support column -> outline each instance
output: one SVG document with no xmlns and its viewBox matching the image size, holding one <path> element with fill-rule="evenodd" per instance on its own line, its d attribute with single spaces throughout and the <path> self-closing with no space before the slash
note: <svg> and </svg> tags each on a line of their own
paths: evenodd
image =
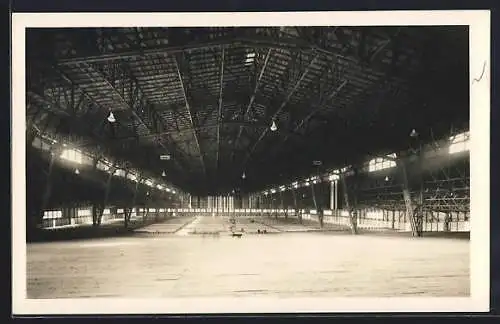
<svg viewBox="0 0 500 324">
<path fill-rule="evenodd" d="M 337 181 L 331 181 L 330 184 L 330 208 L 331 210 L 335 210 L 336 209 L 334 197 L 336 192 L 335 187 L 335 182 Z"/>
<path fill-rule="evenodd" d="M 102 203 L 102 210 L 99 214 L 97 220 L 97 224 L 93 224 L 99 226 L 101 225 L 101 224 L 103 213 L 108 201 L 111 184 L 113 175 L 116 169 L 116 166 L 113 166 L 110 171 L 106 184 L 105 195 L 104 199 Z"/>
<path fill-rule="evenodd" d="M 313 183 L 312 182 L 311 187 L 312 194 L 314 205 L 318 219 L 320 227 L 321 228 L 323 228 L 323 215 L 322 206 L 319 204 L 321 203 L 316 195 L 315 184 Z"/>
<path fill-rule="evenodd" d="M 43 220 L 44 212 L 46 208 L 52 192 L 52 178 L 53 166 L 56 158 L 55 155 L 57 153 L 53 153 L 52 152 L 51 157 L 49 164 L 49 170 L 48 170 L 46 182 L 42 200 L 40 207 L 41 207 L 37 217 L 36 222 L 38 223 Z"/>
<path fill-rule="evenodd" d="M 292 187 L 292 193 L 294 205 L 295 211 L 295 213 L 297 217 L 300 224 L 302 224 L 302 215 L 297 202 L 297 199 L 295 187 Z"/>
<path fill-rule="evenodd" d="M 422 237 L 422 227 L 423 225 L 420 219 L 421 216 L 416 207 L 411 196 L 410 186 L 409 184 L 407 170 L 404 159 L 400 158 L 397 162 L 399 166 L 401 174 L 402 180 L 402 191 L 406 210 L 406 214 L 410 223 L 411 228 L 412 236 L 417 237 Z"/>
<path fill-rule="evenodd" d="M 100 225 L 104 209 L 106 208 L 102 202 L 103 201 L 94 202 L 92 206 L 92 210 L 93 226 L 96 227 Z"/>
<path fill-rule="evenodd" d="M 342 184 L 343 193 L 344 201 L 345 208 L 349 214 L 349 217 L 351 226 L 351 230 L 352 234 L 358 234 L 357 221 L 357 215 L 351 207 L 350 204 L 348 191 L 348 187 L 346 181 L 346 176 L 347 175 L 343 174 L 340 176 L 340 180 Z"/>
<path fill-rule="evenodd" d="M 288 218 L 288 214 L 286 208 L 285 210 L 283 195 L 283 190 L 282 192 L 280 188 L 280 203 L 281 207 L 280 209 L 284 210 L 284 214 L 285 220 Z"/>
</svg>

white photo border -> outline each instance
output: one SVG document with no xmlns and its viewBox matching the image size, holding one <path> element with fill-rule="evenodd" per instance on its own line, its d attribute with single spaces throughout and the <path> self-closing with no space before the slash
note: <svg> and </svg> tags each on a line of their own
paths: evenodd
<svg viewBox="0 0 500 324">
<path fill-rule="evenodd" d="M 490 155 L 490 10 L 446 10 L 440 11 L 281 12 L 247 13 L 239 12 L 221 13 L 14 13 L 12 17 L 12 173 L 12 275 L 12 311 L 14 315 L 89 314 L 150 314 L 221 313 L 267 313 L 370 312 L 489 312 L 490 294 L 489 251 L 490 187 L 489 183 Z M 470 251 L 471 295 L 466 298 L 294 298 L 287 299 L 269 298 L 206 298 L 160 299 L 122 299 L 26 299 L 26 222 L 25 135 L 25 28 L 60 27 L 115 27 L 138 26 L 156 27 L 259 26 L 328 26 L 332 25 L 353 26 L 400 25 L 468 25 L 470 35 L 470 124 L 471 142 L 470 154 L 471 174 L 471 219 Z"/>
</svg>

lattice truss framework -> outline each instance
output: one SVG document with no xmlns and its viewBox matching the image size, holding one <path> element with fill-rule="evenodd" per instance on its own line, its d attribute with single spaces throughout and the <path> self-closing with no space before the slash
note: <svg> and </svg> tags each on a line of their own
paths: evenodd
<svg viewBox="0 0 500 324">
<path fill-rule="evenodd" d="M 340 27 L 308 28 L 296 27 L 254 28 L 137 28 L 63 29 L 29 30 L 27 34 L 27 115 L 29 127 L 34 126 L 39 130 L 70 141 L 83 149 L 103 152 L 158 174 L 167 169 L 170 180 L 189 191 L 201 186 L 233 189 L 242 172 L 260 170 L 264 161 L 281 161 L 302 148 L 307 153 L 307 142 L 314 133 L 318 142 L 328 129 L 335 128 L 334 134 L 344 131 L 345 137 L 384 119 L 384 125 L 393 124 L 412 105 L 419 105 L 412 83 L 428 65 L 426 59 L 428 45 L 438 42 L 434 36 L 440 35 L 452 43 L 456 38 L 451 30 L 444 29 L 428 34 L 421 29 L 408 27 L 382 27 L 374 28 Z M 383 136 L 358 147 L 360 152 L 369 147 L 373 150 L 404 144 Z M 262 185 L 265 177 L 280 173 L 276 164 L 261 176 L 257 184 Z M 106 122 L 106 116 L 112 111 L 118 121 L 113 124 Z M 273 133 L 268 129 L 272 120 L 277 122 L 280 131 Z M 167 162 L 158 160 L 159 154 L 169 154 L 173 158 Z M 331 154 L 314 152 L 325 160 L 331 159 Z M 347 148 L 344 159 L 354 156 Z M 296 166 L 304 160 L 298 156 Z M 298 169 L 286 169 L 282 172 L 292 172 Z"/>
</svg>

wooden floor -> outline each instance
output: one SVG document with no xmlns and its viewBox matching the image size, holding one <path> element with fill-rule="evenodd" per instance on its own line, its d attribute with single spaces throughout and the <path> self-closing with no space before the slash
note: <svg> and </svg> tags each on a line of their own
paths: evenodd
<svg viewBox="0 0 500 324">
<path fill-rule="evenodd" d="M 157 236 L 132 235 L 124 237 L 104 238 L 45 243 L 30 243 L 27 247 L 27 276 L 28 298 L 128 297 L 160 298 L 164 297 L 255 296 L 325 297 L 350 296 L 469 296 L 469 240 L 430 238 L 413 239 L 409 237 L 362 234 L 355 236 L 332 232 L 279 232 L 267 227 L 268 234 L 252 234 L 265 227 L 253 221 L 239 221 L 236 225 L 246 232 L 241 238 L 230 237 L 227 218 L 203 217 L 169 221 L 139 229 L 143 232 L 160 233 L 164 229 L 170 233 Z M 216 233 L 220 235 L 197 235 L 192 233 Z"/>
</svg>

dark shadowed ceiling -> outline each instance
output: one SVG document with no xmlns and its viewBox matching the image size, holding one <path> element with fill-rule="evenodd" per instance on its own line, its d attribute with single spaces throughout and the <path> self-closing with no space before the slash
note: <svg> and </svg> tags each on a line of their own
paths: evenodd
<svg viewBox="0 0 500 324">
<path fill-rule="evenodd" d="M 159 176 L 166 169 L 168 180 L 186 191 L 199 194 L 231 191 L 234 187 L 247 191 L 260 189 L 269 184 L 313 172 L 313 160 L 321 160 L 325 167 L 341 167 L 372 154 L 388 153 L 408 146 L 408 133 L 415 127 L 424 138 L 432 131 L 435 136 L 449 132 L 450 126 L 463 127 L 469 120 L 468 31 L 466 27 L 354 27 L 198 28 L 103 28 L 31 29 L 27 31 L 27 114 L 30 124 L 48 133 L 68 139 L 86 151 L 103 151 Z M 117 121 L 110 124 L 106 118 L 111 110 Z M 160 160 L 159 155 L 170 154 L 171 160 Z M 273 119 L 278 129 L 270 130 Z"/>
</svg>

